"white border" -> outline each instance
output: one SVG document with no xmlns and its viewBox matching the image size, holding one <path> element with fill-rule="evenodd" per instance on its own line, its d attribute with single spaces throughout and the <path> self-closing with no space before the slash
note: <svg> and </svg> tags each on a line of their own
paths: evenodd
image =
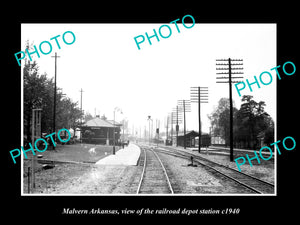
<svg viewBox="0 0 300 225">
<path fill-rule="evenodd" d="M 192 194 L 136 194 L 32 194 L 24 193 L 23 176 L 24 171 L 23 166 L 23 154 L 21 154 L 21 196 L 78 196 L 113 196 L 111 197 L 120 196 L 166 196 L 170 197 L 183 196 L 259 196 L 257 197 L 266 196 L 277 196 L 277 151 L 274 151 L 274 161 L 275 165 L 274 172 L 274 184 L 275 188 L 274 190 L 274 194 Z M 24 81 L 24 76 L 23 72 L 24 64 L 24 59 L 21 63 L 21 120 L 21 143 L 23 147 L 24 133 L 23 131 L 24 127 L 23 119 L 24 115 L 24 104 L 23 100 L 24 96 L 24 87 L 23 89 Z M 275 99 L 276 105 L 276 111 L 274 121 L 274 137 L 275 143 L 277 140 L 277 84 L 277 79 L 274 79 L 276 83 L 276 101 Z M 276 65 L 278 64 L 277 59 L 277 50 L 278 44 L 277 39 L 278 31 L 277 27 L 277 23 L 261 23 L 264 24 L 274 24 L 276 27 Z M 20 45 L 22 50 L 22 38 Z M 237 24 L 235 23 L 223 23 L 226 24 Z M 246 24 L 256 24 L 254 23 L 243 23 Z M 21 25 L 21 35 L 22 33 L 22 23 Z M 207 23 L 210 24 L 219 24 L 217 23 Z M 197 24 L 202 24 L 201 22 Z M 85 23 L 80 23 L 83 24 Z"/>
</svg>

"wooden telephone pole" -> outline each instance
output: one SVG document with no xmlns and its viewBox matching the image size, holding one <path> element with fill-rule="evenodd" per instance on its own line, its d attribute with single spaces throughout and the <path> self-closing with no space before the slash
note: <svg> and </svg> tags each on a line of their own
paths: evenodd
<svg viewBox="0 0 300 225">
<path fill-rule="evenodd" d="M 57 58 L 61 57 L 56 55 L 58 54 L 55 51 L 55 56 L 50 56 L 55 58 L 55 74 L 54 89 L 54 99 L 53 114 L 53 131 L 51 132 L 55 132 L 56 126 L 55 122 L 56 120 L 56 97 L 57 89 L 56 85 L 57 73 Z M 54 135 L 54 143 L 56 140 L 56 135 Z M 53 150 L 55 149 L 55 145 L 53 145 Z"/>
<path fill-rule="evenodd" d="M 84 92 L 81 87 L 80 93 L 81 91 L 81 95 L 80 99 L 81 97 L 80 106 L 81 114 L 82 114 L 80 118 L 81 118 L 80 121 L 80 127 L 81 125 L 80 130 L 80 144 L 82 141 L 82 119 L 84 115 L 83 116 L 82 105 L 82 92 Z"/>
<path fill-rule="evenodd" d="M 176 120 L 176 148 L 178 145 L 178 140 L 179 124 L 183 123 L 182 122 L 182 109 L 178 107 L 178 104 L 175 109 L 174 107 L 173 109 L 172 113 L 173 112 L 171 120 L 175 122 Z M 173 117 L 176 116 L 175 118 Z"/>
<path fill-rule="evenodd" d="M 183 109 L 184 117 L 184 149 L 186 149 L 186 112 L 191 112 L 191 106 L 190 102 L 191 104 L 190 100 L 178 100 L 178 103 L 179 107 Z"/>
<path fill-rule="evenodd" d="M 232 81 L 232 79 L 239 78 L 243 78 L 242 76 L 234 77 L 232 77 L 232 74 L 243 74 L 243 72 L 232 72 L 232 70 L 241 70 L 244 68 L 236 67 L 231 67 L 234 66 L 238 66 L 243 65 L 243 60 L 241 59 L 233 59 L 227 58 L 229 59 L 218 59 L 215 61 L 219 61 L 228 62 L 226 63 L 216 63 L 217 66 L 226 66 L 224 67 L 219 67 L 215 69 L 218 70 L 225 70 L 225 72 L 220 72 L 216 73 L 217 75 L 217 79 L 224 79 L 227 81 L 216 81 L 216 83 L 229 83 L 229 88 L 230 108 L 230 161 L 233 161 L 233 113 L 232 94 L 232 83 L 237 83 L 240 81 Z M 231 62 L 234 61 L 238 61 L 241 63 L 232 64 Z M 224 76 L 218 76 L 220 75 L 226 75 Z"/>
<path fill-rule="evenodd" d="M 199 154 L 201 150 L 201 132 L 202 134 L 201 127 L 201 112 L 200 107 L 201 103 L 208 103 L 208 87 L 191 87 L 191 102 L 196 103 L 198 103 L 198 115 L 199 133 L 199 139 L 198 150 Z"/>
</svg>

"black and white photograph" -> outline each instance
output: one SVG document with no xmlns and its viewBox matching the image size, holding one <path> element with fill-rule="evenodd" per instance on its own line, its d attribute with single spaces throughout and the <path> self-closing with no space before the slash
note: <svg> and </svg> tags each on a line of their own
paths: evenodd
<svg viewBox="0 0 300 225">
<path fill-rule="evenodd" d="M 162 222 L 165 217 L 168 223 L 177 222 L 214 224 L 217 218 L 223 223 L 241 223 L 247 221 L 261 223 L 296 217 L 298 207 L 292 205 L 298 195 L 297 184 L 298 165 L 297 138 L 297 64 L 295 44 L 297 29 L 293 4 L 286 2 L 265 6 L 251 2 L 213 2 L 211 8 L 201 2 L 193 6 L 181 1 L 180 10 L 166 9 L 154 2 L 148 3 L 147 10 L 140 4 L 131 7 L 135 13 L 131 12 L 128 2 L 124 2 L 127 6 L 114 2 L 114 8 L 100 2 L 69 2 L 67 8 L 54 2 L 45 7 L 40 3 L 36 5 L 32 1 L 9 8 L 3 19 L 4 61 L 5 72 L 2 77 L 2 131 L 3 173 L 4 218 L 21 218 L 23 223 L 65 223 L 80 222 L 115 223 L 115 219 L 122 223 L 133 222 L 136 218 L 145 223 L 153 217 L 156 223 Z M 151 4 L 157 8 L 150 11 Z"/>
<path fill-rule="evenodd" d="M 19 59 L 22 68 L 23 94 L 23 149 L 33 148 L 22 155 L 22 195 L 28 195 L 258 195 L 276 195 L 276 150 L 271 145 L 276 141 L 276 71 L 271 69 L 276 67 L 276 24 L 206 24 L 196 23 L 192 15 L 184 15 L 166 24 L 21 24 L 23 52 Z M 293 64 L 285 64 L 287 73 L 293 72 Z M 176 24 L 177 19 L 183 22 Z"/>
</svg>

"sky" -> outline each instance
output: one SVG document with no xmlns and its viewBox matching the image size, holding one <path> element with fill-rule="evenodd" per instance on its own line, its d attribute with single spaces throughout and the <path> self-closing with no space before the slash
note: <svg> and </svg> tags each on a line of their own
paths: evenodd
<svg viewBox="0 0 300 225">
<path fill-rule="evenodd" d="M 139 51 L 133 37 L 147 33 L 149 36 L 154 34 L 153 29 L 157 32 L 162 24 L 155 23 L 103 24 L 21 24 L 21 50 L 25 52 L 25 42 L 29 39 L 38 49 L 40 42 L 49 41 L 52 45 L 52 52 L 47 55 L 40 54 L 40 58 L 33 55 L 33 59 L 38 63 L 41 75 L 46 72 L 49 78 L 54 77 L 54 53 L 61 57 L 57 59 L 57 86 L 69 97 L 80 105 L 80 89 L 83 88 L 83 110 L 93 115 L 97 114 L 104 115 L 109 119 L 113 119 L 113 112 L 116 106 L 124 113 L 116 112 L 116 122 L 127 118 L 130 127 L 139 132 L 149 125 L 147 119 L 149 115 L 153 118 L 153 124 L 155 128 L 156 120 L 160 121 L 160 130 L 165 130 L 167 116 L 176 106 L 178 99 L 190 99 L 190 87 L 200 86 L 209 88 L 209 103 L 201 104 L 201 111 L 202 131 L 209 132 L 210 122 L 207 115 L 212 113 L 221 97 L 229 98 L 229 84 L 216 84 L 216 59 L 243 59 L 244 80 L 254 81 L 253 75 L 258 77 L 264 71 L 270 72 L 273 76 L 273 82 L 268 86 L 261 85 L 260 90 L 255 84 L 251 93 L 248 87 L 240 93 L 253 95 L 255 101 L 265 101 L 266 105 L 265 109 L 276 122 L 276 78 L 275 71 L 269 70 L 276 66 L 276 24 L 212 24 L 202 24 L 197 22 L 190 30 L 178 22 L 179 34 L 174 24 L 169 25 L 172 30 L 171 37 L 163 39 L 159 35 L 159 43 L 155 37 L 151 39 L 152 45 L 146 40 L 141 45 Z M 197 104 L 192 102 L 192 112 L 187 113 L 187 130 L 198 130 L 198 119 Z M 66 45 L 62 39 L 62 35 L 67 31 L 71 31 L 75 34 L 76 40 L 72 45 Z M 241 99 L 233 85 L 233 98 L 236 108 L 240 107 Z M 54 40 L 50 41 L 50 38 L 60 35 L 58 39 L 61 49 L 58 48 Z M 65 36 L 67 41 L 72 41 L 70 34 Z M 168 29 L 162 29 L 162 33 L 166 36 Z M 43 45 L 43 49 L 47 52 L 47 45 Z M 193 24 L 186 23 L 189 27 Z M 184 124 L 180 124 L 180 130 Z"/>
</svg>

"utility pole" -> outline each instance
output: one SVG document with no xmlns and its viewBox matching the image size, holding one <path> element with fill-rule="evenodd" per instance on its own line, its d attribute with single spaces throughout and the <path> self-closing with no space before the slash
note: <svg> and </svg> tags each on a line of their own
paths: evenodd
<svg viewBox="0 0 300 225">
<path fill-rule="evenodd" d="M 41 113 L 42 109 L 32 109 L 32 133 L 31 138 L 33 149 L 34 147 L 35 139 L 40 138 L 41 138 Z M 31 188 L 32 192 L 34 191 L 35 187 L 35 175 L 36 159 L 36 155 L 32 155 L 31 162 Z M 34 151 L 36 151 L 35 149 Z M 28 175 L 29 177 L 29 174 Z"/>
<path fill-rule="evenodd" d="M 123 134 L 122 137 L 123 135 L 122 140 L 122 146 L 124 150 L 124 146 L 125 138 L 124 137 L 125 133 L 124 135 L 125 125 L 125 119 L 123 119 L 123 123 L 122 126 L 123 124 L 122 131 Z M 128 135 L 127 134 L 127 136 L 128 136 Z"/>
<path fill-rule="evenodd" d="M 167 116 L 167 120 L 166 129 L 166 146 L 168 143 L 168 124 L 169 116 Z"/>
<path fill-rule="evenodd" d="M 186 112 L 191 112 L 191 106 L 190 102 L 191 104 L 190 100 L 178 100 L 178 103 L 179 107 L 183 108 L 184 118 L 184 149 L 186 149 Z"/>
<path fill-rule="evenodd" d="M 115 119 L 115 112 L 117 111 L 121 113 L 122 114 L 123 114 L 122 110 L 120 108 L 116 107 L 115 106 L 113 113 L 113 155 L 115 155 L 115 126 L 116 128 Z"/>
<path fill-rule="evenodd" d="M 80 124 L 81 128 L 80 129 L 80 144 L 82 141 L 82 119 L 83 115 L 82 106 L 82 91 L 83 93 L 82 87 L 80 91 L 81 93 L 81 94 L 80 108 L 82 115 L 81 114 Z"/>
<path fill-rule="evenodd" d="M 200 154 L 201 148 L 201 137 L 202 133 L 201 128 L 201 112 L 200 107 L 201 103 L 208 103 L 208 87 L 201 87 L 197 86 L 199 87 L 191 87 L 191 102 L 196 103 L 198 103 L 198 118 L 199 132 L 199 136 L 198 151 Z"/>
<path fill-rule="evenodd" d="M 232 74 L 243 74 L 243 72 L 232 72 L 232 70 L 243 70 L 243 68 L 237 67 L 231 67 L 234 66 L 238 66 L 243 65 L 243 60 L 241 59 L 233 59 L 227 58 L 229 59 L 218 59 L 215 61 L 224 61 L 228 63 L 216 63 L 217 66 L 226 66 L 224 67 L 217 67 L 216 70 L 224 70 L 227 72 L 222 72 L 216 73 L 217 75 L 216 79 L 228 79 L 230 80 L 222 81 L 216 81 L 216 83 L 229 83 L 229 88 L 230 108 L 230 161 L 233 161 L 233 113 L 232 94 L 232 83 L 237 83 L 241 81 L 232 81 L 232 79 L 239 78 L 243 78 L 242 76 L 234 77 L 232 77 Z M 233 64 L 230 62 L 235 61 L 241 62 L 239 63 Z M 226 75 L 224 76 L 218 76 L 220 75 Z"/>
<path fill-rule="evenodd" d="M 149 125 L 149 145 L 150 147 L 151 139 L 152 135 L 151 134 L 150 122 L 150 120 L 152 124 L 152 120 L 150 115 L 149 114 L 147 121 L 148 119 Z"/>
<path fill-rule="evenodd" d="M 55 75 L 54 90 L 54 101 L 53 116 L 53 132 L 55 132 L 56 126 L 55 128 L 56 124 L 55 125 L 56 117 L 56 95 L 57 89 L 56 85 L 57 71 L 57 58 L 61 57 L 56 55 L 58 54 L 55 51 L 55 56 L 50 56 L 55 58 Z M 56 135 L 54 135 L 54 143 L 56 140 Z M 53 150 L 55 150 L 55 146 L 53 143 Z"/>
<path fill-rule="evenodd" d="M 158 147 L 159 139 L 159 132 L 160 124 L 160 120 L 156 119 L 156 133 L 157 141 L 157 145 Z"/>
<path fill-rule="evenodd" d="M 139 126 L 139 140 L 140 138 L 139 142 L 141 142 L 142 137 L 142 133 L 141 126 Z"/>
<path fill-rule="evenodd" d="M 171 146 L 173 146 L 173 112 L 171 112 Z"/>
<path fill-rule="evenodd" d="M 175 109 L 174 107 L 173 110 L 173 117 L 175 112 L 176 114 L 176 120 L 175 118 L 176 122 L 176 148 L 178 145 L 178 137 L 179 127 L 179 123 L 182 123 L 182 109 L 178 107 L 178 104 Z M 174 118 L 171 119 L 174 120 Z"/>
<path fill-rule="evenodd" d="M 178 104 L 176 107 L 176 147 L 178 147 L 178 133 L 179 129 L 178 120 Z"/>
<path fill-rule="evenodd" d="M 81 92 L 81 106 L 80 104 L 81 113 L 83 113 L 82 110 L 82 92 L 84 92 L 81 87 L 81 90 L 78 92 Z M 82 120 L 81 118 L 81 122 L 82 124 Z"/>
</svg>

